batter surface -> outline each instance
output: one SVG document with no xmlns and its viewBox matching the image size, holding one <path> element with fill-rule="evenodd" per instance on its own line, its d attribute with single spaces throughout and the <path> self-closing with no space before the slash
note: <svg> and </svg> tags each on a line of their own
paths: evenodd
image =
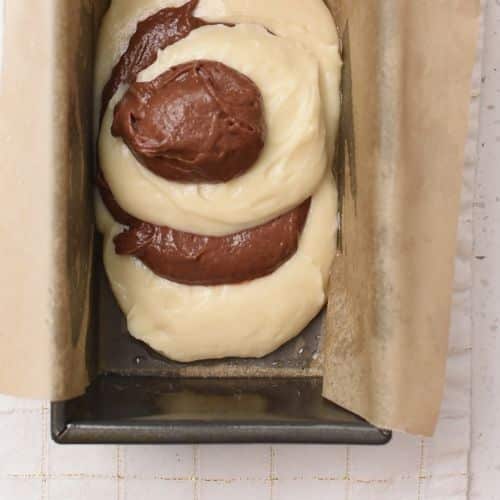
<svg viewBox="0 0 500 500">
<path fill-rule="evenodd" d="M 268 222 L 306 200 L 322 180 L 328 163 L 328 153 L 326 145 L 325 119 L 322 110 L 319 63 L 309 50 L 296 41 L 272 35 L 259 25 L 239 25 L 232 27 L 219 25 L 199 28 L 182 40 L 160 52 L 156 62 L 138 75 L 138 81 L 145 82 L 153 80 L 173 66 L 195 60 L 213 60 L 231 67 L 250 78 L 262 92 L 267 130 L 264 147 L 253 167 L 244 174 L 229 182 L 221 184 L 184 184 L 169 181 L 156 175 L 141 164 L 121 138 L 113 137 L 111 130 L 114 107 L 122 98 L 120 90 L 112 100 L 104 116 L 99 143 L 100 160 L 103 173 L 120 206 L 141 220 L 199 234 L 222 236 Z"/>
<path fill-rule="evenodd" d="M 115 222 L 99 199 L 97 203 L 98 226 L 105 236 L 104 262 L 113 291 L 127 319 L 129 331 L 135 337 L 171 359 L 183 362 L 229 357 L 261 357 L 271 352 L 301 332 L 323 307 L 326 299 L 326 290 L 336 245 L 336 192 L 332 178 L 328 176 L 312 199 L 310 211 L 296 254 L 286 263 L 269 276 L 242 284 L 210 287 L 181 285 L 158 277 L 137 259 L 129 256 L 120 256 L 115 253 L 113 238 L 123 230 L 123 226 Z"/>
<path fill-rule="evenodd" d="M 325 305 L 331 266 L 336 251 L 337 195 L 331 170 L 340 105 L 339 87 L 341 66 L 336 29 L 329 10 L 321 0 L 114 0 L 104 19 L 100 36 L 96 69 L 96 135 L 99 157 L 96 204 L 98 228 L 104 235 L 104 262 L 111 287 L 127 319 L 129 333 L 169 358 L 183 362 L 230 357 L 264 357 L 301 332 Z"/>
</svg>

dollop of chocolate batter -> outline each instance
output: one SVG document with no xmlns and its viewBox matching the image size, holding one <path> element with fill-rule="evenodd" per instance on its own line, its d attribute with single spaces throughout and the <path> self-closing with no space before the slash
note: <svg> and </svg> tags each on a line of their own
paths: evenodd
<svg viewBox="0 0 500 500">
<path fill-rule="evenodd" d="M 141 221 L 124 211 L 116 201 L 104 178 L 100 176 L 98 185 L 103 202 L 115 220 L 129 228 L 114 238 L 116 254 L 133 256 L 139 259 L 151 270 L 159 276 L 181 284 L 209 286 L 240 283 L 263 277 L 275 271 L 296 253 L 301 235 L 309 212 L 310 198 L 293 210 L 263 225 L 223 237 L 212 237 L 193 234 L 151 224 Z"/>
<path fill-rule="evenodd" d="M 248 77 L 219 62 L 198 60 L 173 67 L 152 81 L 132 84 L 127 92 L 115 108 L 112 134 L 116 137 L 121 137 L 139 161 L 157 175 L 172 181 L 195 183 L 211 183 L 226 182 L 244 173 L 254 165 L 264 145 L 265 127 L 263 100 L 259 89 Z"/>
<path fill-rule="evenodd" d="M 188 36 L 192 30 L 210 24 L 192 15 L 199 0 L 190 0 L 181 7 L 163 9 L 139 23 L 126 51 L 115 66 L 102 94 L 101 119 L 112 97 L 123 83 L 131 85 L 131 89 L 117 107 L 113 127 L 114 133 L 122 136 L 137 157 L 159 175 L 180 175 L 185 182 L 222 182 L 242 173 L 255 161 L 263 145 L 264 125 L 261 94 L 250 79 L 220 63 L 197 61 L 173 68 L 154 81 L 143 85 L 135 83 L 138 74 L 156 61 L 158 51 Z M 157 275 L 181 284 L 210 286 L 241 283 L 271 274 L 295 254 L 309 211 L 311 200 L 307 200 L 297 208 L 266 224 L 225 237 L 210 237 L 192 234 L 146 223 L 129 214 L 119 205 L 99 168 L 96 182 L 103 201 L 116 221 L 128 227 L 114 239 L 116 253 L 137 257 Z M 175 133 L 162 118 L 157 116 L 158 110 L 163 118 L 167 117 L 177 129 Z M 173 115 L 178 112 L 185 117 L 176 119 Z M 198 123 L 188 122 L 194 116 Z"/>
</svg>

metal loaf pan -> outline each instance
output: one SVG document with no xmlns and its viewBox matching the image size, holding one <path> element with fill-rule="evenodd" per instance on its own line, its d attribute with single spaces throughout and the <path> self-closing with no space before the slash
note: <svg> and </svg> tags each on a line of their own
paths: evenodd
<svg viewBox="0 0 500 500">
<path fill-rule="evenodd" d="M 391 433 L 375 428 L 356 416 L 321 398 L 321 324 L 324 314 L 317 318 L 302 335 L 263 360 L 230 360 L 182 365 L 162 358 L 127 334 L 125 320 L 113 297 L 101 262 L 102 242 L 91 226 L 92 217 L 87 214 L 85 227 L 81 231 L 88 231 L 93 264 L 92 279 L 90 290 L 90 326 L 86 345 L 87 365 L 92 381 L 85 395 L 76 399 L 52 404 L 51 418 L 53 439 L 60 444 L 88 443 L 147 444 L 174 443 L 229 443 L 252 442 L 365 444 L 384 444 L 390 440 Z M 83 188 L 87 194 L 84 205 L 90 214 L 92 204 L 91 183 L 93 169 L 92 110 L 92 66 L 97 28 L 107 1 L 74 1 L 61 4 L 61 15 L 65 17 L 65 41 L 59 49 L 61 58 L 72 58 L 76 62 L 72 67 L 70 112 L 77 122 L 68 139 L 69 159 L 81 159 L 69 164 L 71 179 L 83 179 Z M 81 306 L 76 299 L 72 305 L 76 311 Z M 89 64 L 78 64 L 85 59 Z"/>
</svg>

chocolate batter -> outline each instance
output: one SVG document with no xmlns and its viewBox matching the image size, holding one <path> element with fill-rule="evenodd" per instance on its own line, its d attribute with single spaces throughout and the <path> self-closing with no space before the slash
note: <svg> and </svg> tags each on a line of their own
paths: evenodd
<svg viewBox="0 0 500 500">
<path fill-rule="evenodd" d="M 142 164 L 159 176 L 172 181 L 198 183 L 226 182 L 242 174 L 251 168 L 257 159 L 264 145 L 265 126 L 262 96 L 258 88 L 248 77 L 219 62 L 199 60 L 173 67 L 152 81 L 132 84 L 128 91 L 115 108 L 112 135 L 121 137 Z"/>
<path fill-rule="evenodd" d="M 131 38 L 127 49 L 113 69 L 110 79 L 104 87 L 101 104 L 101 118 L 114 94 L 123 83 L 131 84 L 135 82 L 139 73 L 156 61 L 158 52 L 188 36 L 190 32 L 200 27 L 213 24 L 192 16 L 200 0 L 190 0 L 179 8 L 164 8 L 143 21 L 138 23 L 136 32 Z"/>
<path fill-rule="evenodd" d="M 144 223 L 132 227 L 115 238 L 115 250 L 118 255 L 132 255 L 138 258 L 157 275 L 172 281 L 189 285 L 216 285 L 240 283 L 262 277 L 272 273 L 295 254 L 310 206 L 309 199 L 298 208 L 262 226 L 225 237 L 208 237 L 181 232 L 167 227 L 159 227 Z"/>
<path fill-rule="evenodd" d="M 101 115 L 105 111 L 111 99 L 122 83 L 131 84 L 130 88 L 115 110 L 113 133 L 122 137 L 140 161 L 159 175 L 186 182 L 224 182 L 250 168 L 262 149 L 265 130 L 262 97 L 254 83 L 245 76 L 222 64 L 208 61 L 195 61 L 172 68 L 152 82 L 135 83 L 138 74 L 156 60 L 158 51 L 184 38 L 194 29 L 211 24 L 192 16 L 199 0 L 191 0 L 179 8 L 166 8 L 139 23 L 126 51 L 114 68 L 110 79 L 103 90 Z M 178 283 L 208 286 L 241 283 L 271 274 L 295 254 L 310 207 L 310 199 L 292 211 L 264 225 L 224 237 L 210 237 L 188 233 L 139 221 L 120 207 L 103 176 L 99 171 L 97 183 L 103 202 L 114 218 L 129 228 L 115 238 L 116 254 L 135 256 L 157 275 Z"/>
<path fill-rule="evenodd" d="M 310 207 L 310 198 L 295 209 L 264 225 L 224 237 L 211 237 L 191 234 L 166 227 L 157 226 L 140 221 L 123 210 L 115 200 L 104 178 L 100 177 L 98 183 L 103 202 L 115 220 L 130 227 L 115 238 L 115 250 L 117 254 L 135 256 L 157 275 L 181 284 L 210 286 L 239 283 L 263 277 L 273 272 L 295 254 Z"/>
</svg>

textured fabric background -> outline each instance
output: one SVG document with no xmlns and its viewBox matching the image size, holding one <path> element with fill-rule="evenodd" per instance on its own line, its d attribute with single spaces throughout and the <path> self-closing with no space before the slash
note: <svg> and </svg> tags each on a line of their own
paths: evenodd
<svg viewBox="0 0 500 500">
<path fill-rule="evenodd" d="M 291 500 L 309 498 L 316 500 L 431 500 L 500 499 L 495 484 L 500 472 L 492 466 L 498 443 L 483 440 L 484 434 L 495 437 L 494 418 L 488 408 L 499 404 L 492 385 L 500 375 L 493 358 L 484 352 L 472 355 L 473 335 L 482 337 L 481 311 L 478 322 L 472 312 L 473 304 L 479 303 L 481 310 L 486 278 L 473 280 L 473 271 L 486 260 L 474 250 L 474 228 L 487 227 L 488 201 L 477 200 L 488 169 L 481 163 L 481 179 L 476 182 L 477 146 L 481 81 L 481 68 L 479 62 L 475 72 L 472 105 L 472 124 L 467 152 L 457 265 L 447 387 L 439 428 L 434 438 L 426 440 L 395 434 L 392 444 L 383 448 L 311 446 L 236 446 L 108 447 L 58 447 L 50 441 L 48 404 L 0 396 L 0 499 L 101 500 L 161 500 L 244 500 L 248 499 Z M 489 74 L 488 98 L 482 101 L 482 122 L 487 128 L 481 135 L 492 136 L 497 152 L 500 148 L 500 117 L 495 109 L 500 107 L 500 45 L 498 35 L 500 28 L 500 0 L 490 0 L 487 9 L 486 65 L 483 74 Z M 471 374 L 473 370 L 478 396 L 474 395 L 474 414 L 477 402 L 484 406 L 474 419 L 474 441 L 472 447 L 472 471 L 469 465 L 471 445 Z M 497 191 L 496 202 L 500 200 L 500 180 L 497 174 Z M 491 332 L 489 343 L 493 345 L 498 327 Z M 484 162 L 493 162 L 492 154 L 484 156 Z M 487 278 L 500 285 L 500 276 Z M 489 146 L 480 142 L 480 150 Z M 496 264 L 500 263 L 496 246 Z M 481 267 L 478 271 L 484 273 L 488 268 Z M 490 244 L 490 261 L 494 257 Z M 485 349 L 483 340 L 479 347 Z"/>
</svg>

